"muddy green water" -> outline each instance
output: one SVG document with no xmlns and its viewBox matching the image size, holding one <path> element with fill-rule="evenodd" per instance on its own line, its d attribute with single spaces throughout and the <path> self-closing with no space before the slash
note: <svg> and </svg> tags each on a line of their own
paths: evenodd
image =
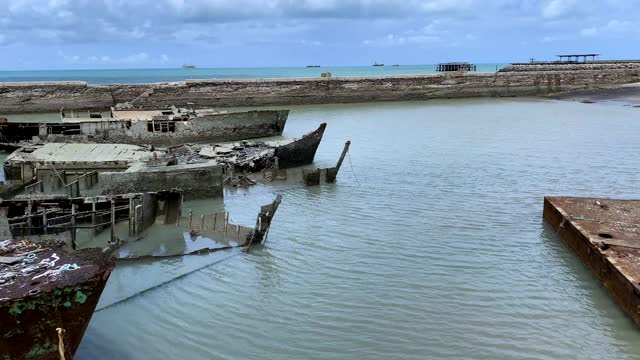
<svg viewBox="0 0 640 360">
<path fill-rule="evenodd" d="M 229 210 L 233 220 L 252 225 L 259 205 L 270 202 L 277 192 L 285 196 L 266 245 L 247 253 L 233 251 L 152 262 L 120 264 L 114 271 L 76 356 L 80 359 L 640 359 L 640 330 L 623 314 L 598 281 L 542 219 L 543 195 L 572 195 L 640 198 L 640 109 L 609 105 L 533 100 L 478 100 L 294 107 L 284 134 L 297 136 L 325 121 L 330 125 L 316 157 L 318 167 L 332 165 L 346 139 L 352 139 L 353 173 L 347 159 L 336 184 L 318 187 L 262 186 L 227 192 L 225 202 L 214 200 L 186 203 L 185 208 Z"/>
</svg>

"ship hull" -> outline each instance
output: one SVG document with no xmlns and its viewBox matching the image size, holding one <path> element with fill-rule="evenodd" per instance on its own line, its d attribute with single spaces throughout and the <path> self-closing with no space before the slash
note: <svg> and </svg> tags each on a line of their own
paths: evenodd
<svg viewBox="0 0 640 360">
<path fill-rule="evenodd" d="M 37 360 L 60 359 L 60 339 L 57 328 L 65 329 L 62 335 L 63 351 L 67 359 L 72 358 L 80 343 L 111 272 L 115 265 L 114 259 L 97 249 L 79 251 L 91 258 L 90 263 L 82 262 L 79 269 L 69 273 L 80 273 L 65 275 L 69 277 L 59 283 L 47 284 L 43 279 L 41 284 L 35 284 L 39 279 L 26 285 L 35 288 L 27 295 L 0 302 L 0 330 L 3 335 L 0 339 L 0 352 L 4 355 L 3 359 L 33 359 Z"/>
<path fill-rule="evenodd" d="M 289 110 L 262 110 L 255 111 L 224 113 L 199 116 L 186 120 L 148 120 L 104 119 L 93 121 L 81 121 L 70 123 L 0 123 L 0 139 L 5 143 L 16 143 L 22 141 L 29 141 L 35 138 L 43 142 L 96 143 L 110 143 L 163 146 L 171 146 L 185 143 L 233 141 L 282 135 L 288 116 Z"/>
</svg>

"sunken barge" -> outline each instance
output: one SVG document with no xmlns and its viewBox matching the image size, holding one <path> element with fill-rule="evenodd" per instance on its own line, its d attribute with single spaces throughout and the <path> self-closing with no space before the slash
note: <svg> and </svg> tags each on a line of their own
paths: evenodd
<svg viewBox="0 0 640 360">
<path fill-rule="evenodd" d="M 0 301 L 0 315 L 2 319 L 0 323 L 0 351 L 5 359 L 71 359 L 79 345 L 115 263 L 114 258 L 98 249 L 87 249 L 71 252 L 64 250 L 39 246 L 25 241 L 7 240 L 0 242 L 0 290 L 2 297 Z"/>
<path fill-rule="evenodd" d="M 34 123 L 30 122 L 0 122 L 0 142 L 9 144 L 35 140 L 39 142 L 66 143 L 100 143 L 169 146 L 192 142 L 213 142 L 232 141 L 282 135 L 290 110 L 260 110 L 240 112 L 217 112 L 210 110 L 188 110 L 175 108 L 165 110 L 143 111 L 136 110 L 82 111 L 61 110 L 61 122 Z"/>
<path fill-rule="evenodd" d="M 91 194 L 113 195 L 121 193 L 129 193 L 180 189 L 187 199 L 214 197 L 222 196 L 224 186 L 252 185 L 258 182 L 289 181 L 311 185 L 334 182 L 339 169 L 350 143 L 346 143 L 336 167 L 323 169 L 309 169 L 301 167 L 312 163 L 326 128 L 324 122 L 315 130 L 296 140 L 285 142 L 271 143 L 243 141 L 238 143 L 210 144 L 184 144 L 166 149 L 152 149 L 148 147 L 122 144 L 89 144 L 49 143 L 26 146 L 15 151 L 5 160 L 4 169 L 6 178 L 17 184 L 23 184 L 25 193 L 30 195 L 47 194 L 65 194 L 72 197 Z"/>
</svg>

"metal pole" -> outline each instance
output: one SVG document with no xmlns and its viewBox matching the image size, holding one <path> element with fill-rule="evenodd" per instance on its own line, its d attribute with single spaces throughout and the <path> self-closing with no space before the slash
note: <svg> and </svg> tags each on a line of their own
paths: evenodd
<svg viewBox="0 0 640 360">
<path fill-rule="evenodd" d="M 111 199 L 111 242 L 114 243 L 115 239 L 115 222 L 116 218 L 115 213 L 115 200 L 113 199 Z"/>
<path fill-rule="evenodd" d="M 77 249 L 76 238 L 76 206 L 78 205 L 72 204 L 71 209 L 71 232 L 72 249 L 75 250 Z"/>
</svg>

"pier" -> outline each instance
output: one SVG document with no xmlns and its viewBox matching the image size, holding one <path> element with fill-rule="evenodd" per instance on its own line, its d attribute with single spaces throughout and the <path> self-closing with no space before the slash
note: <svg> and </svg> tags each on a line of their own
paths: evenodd
<svg viewBox="0 0 640 360">
<path fill-rule="evenodd" d="M 640 261 L 640 200 L 623 200 L 564 197 L 545 197 L 543 217 L 552 225 L 560 236 L 575 253 L 600 280 L 618 304 L 636 323 L 640 326 Z"/>
<path fill-rule="evenodd" d="M 580 58 L 583 58 L 582 62 L 587 62 L 589 57 L 590 59 L 591 57 L 591 61 L 595 61 L 595 58 L 599 56 L 601 54 L 570 54 L 566 55 L 557 55 L 557 58 L 558 56 L 560 62 L 580 62 Z"/>
<path fill-rule="evenodd" d="M 442 63 L 438 64 L 437 69 L 438 72 L 449 72 L 464 71 L 462 72 L 471 71 L 476 71 L 477 68 L 476 65 L 465 62 L 451 62 L 449 63 Z"/>
</svg>

